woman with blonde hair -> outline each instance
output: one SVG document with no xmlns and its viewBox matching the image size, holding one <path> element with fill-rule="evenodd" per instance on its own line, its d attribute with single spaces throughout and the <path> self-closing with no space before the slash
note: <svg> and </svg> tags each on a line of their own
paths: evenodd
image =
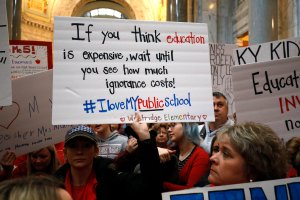
<svg viewBox="0 0 300 200">
<path fill-rule="evenodd" d="M 51 145 L 29 153 L 27 155 L 27 161 L 17 166 L 14 166 L 14 161 L 16 157 L 14 157 L 14 160 L 10 158 L 10 162 L 5 164 L 7 165 L 2 169 L 11 169 L 5 171 L 3 176 L 7 178 L 15 178 L 23 176 L 36 175 L 42 175 L 44 174 L 51 175 L 59 168 L 60 164 L 59 159 L 58 161 L 56 150 L 54 145 Z M 5 158 L 2 158 L 2 162 L 3 160 Z M 12 167 L 8 167 L 8 165 L 10 166 Z"/>
<path fill-rule="evenodd" d="M 65 187 L 63 183 L 57 180 L 52 177 L 46 176 L 29 176 L 27 177 L 23 177 L 4 181 L 0 183 L 0 200 L 18 200 L 20 199 L 25 200 L 73 200 L 69 194 L 65 189 Z"/>
<path fill-rule="evenodd" d="M 261 181 L 285 178 L 287 171 L 287 161 L 284 144 L 274 131 L 268 126 L 262 124 L 251 122 L 233 125 L 222 128 L 217 134 L 212 146 L 212 154 L 210 158 L 211 164 L 210 172 L 208 178 L 209 182 L 213 185 L 223 185 L 244 183 L 256 181 Z"/>
</svg>

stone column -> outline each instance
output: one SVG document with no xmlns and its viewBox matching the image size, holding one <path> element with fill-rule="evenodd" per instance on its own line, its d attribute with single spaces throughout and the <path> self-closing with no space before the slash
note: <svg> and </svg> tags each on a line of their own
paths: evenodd
<svg viewBox="0 0 300 200">
<path fill-rule="evenodd" d="M 12 15 L 13 11 L 12 13 L 13 7 L 13 2 L 10 0 L 6 0 L 7 12 L 8 29 L 9 35 L 9 40 L 11 40 L 12 36 Z"/>
<path fill-rule="evenodd" d="M 12 39 L 15 40 L 20 40 L 21 38 L 21 22 L 22 4 L 22 0 L 11 0 L 13 1 L 12 20 Z"/>
<path fill-rule="evenodd" d="M 250 0 L 249 3 L 249 43 L 250 45 L 267 42 L 275 40 L 279 39 L 278 38 L 278 16 L 277 12 L 278 8 L 278 4 L 277 0 Z"/>
<path fill-rule="evenodd" d="M 234 41 L 233 36 L 233 26 L 232 21 L 233 11 L 232 0 L 218 0 L 217 3 L 217 43 L 232 44 L 233 44 Z"/>
<path fill-rule="evenodd" d="M 168 0 L 167 3 L 167 21 L 185 22 L 187 22 L 187 0 Z"/>
<path fill-rule="evenodd" d="M 295 30 L 296 34 L 295 37 L 300 37 L 300 4 L 299 0 L 297 0 L 295 1 L 296 7 L 295 5 L 296 13 L 296 19 L 295 19 L 297 23 L 296 24 L 296 28 L 295 26 L 296 32 Z"/>
</svg>

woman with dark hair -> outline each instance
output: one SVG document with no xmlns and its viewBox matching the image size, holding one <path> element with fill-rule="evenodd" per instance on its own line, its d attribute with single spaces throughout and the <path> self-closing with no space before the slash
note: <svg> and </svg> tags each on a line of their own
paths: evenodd
<svg viewBox="0 0 300 200">
<path fill-rule="evenodd" d="M 199 146 L 200 140 L 198 125 L 197 123 L 171 123 L 169 126 L 169 132 L 170 140 L 176 145 L 177 149 L 178 168 L 179 176 L 177 182 L 164 182 L 164 188 L 166 191 L 170 191 L 186 189 L 194 187 L 199 185 L 199 181 L 204 179 L 208 172 L 209 168 L 209 155 Z"/>
<path fill-rule="evenodd" d="M 300 176 L 300 137 L 294 137 L 292 138 L 286 142 L 286 146 L 288 161 L 290 165 L 290 168 L 288 172 L 288 177 L 295 177 Z"/>
<path fill-rule="evenodd" d="M 261 181 L 285 178 L 287 171 L 287 162 L 284 144 L 273 130 L 269 127 L 262 124 L 252 122 L 248 122 L 243 124 L 238 124 L 231 126 L 225 127 L 218 131 L 216 138 L 212 146 L 212 156 L 210 157 L 211 165 L 210 173 L 208 179 L 211 184 L 217 186 L 221 185 L 236 184 L 257 181 Z"/>
</svg>

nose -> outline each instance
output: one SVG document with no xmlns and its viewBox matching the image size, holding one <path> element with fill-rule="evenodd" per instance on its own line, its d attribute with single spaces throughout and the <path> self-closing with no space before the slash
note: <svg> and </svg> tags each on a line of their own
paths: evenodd
<svg viewBox="0 0 300 200">
<path fill-rule="evenodd" d="M 218 110 L 218 108 L 217 104 L 214 104 L 214 110 Z"/>
<path fill-rule="evenodd" d="M 217 164 L 219 160 L 219 154 L 220 152 L 216 153 L 213 153 L 210 158 L 211 165 L 212 164 Z"/>
</svg>

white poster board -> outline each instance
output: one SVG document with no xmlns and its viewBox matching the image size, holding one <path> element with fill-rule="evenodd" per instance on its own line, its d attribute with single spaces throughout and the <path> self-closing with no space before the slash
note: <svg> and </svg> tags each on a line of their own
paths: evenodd
<svg viewBox="0 0 300 200">
<path fill-rule="evenodd" d="M 13 95 L 13 104 L 10 106 L 2 107 L 0 110 L 0 158 L 6 149 L 14 152 L 18 155 L 24 154 L 58 142 L 64 141 L 64 138 L 66 131 L 72 127 L 68 125 L 52 126 L 51 122 L 52 92 L 52 70 L 16 79 L 12 81 Z"/>
<path fill-rule="evenodd" d="M 178 191 L 174 192 L 170 192 L 162 193 L 162 199 L 165 200 L 259 200 L 300 200 L 300 178 L 298 177 L 296 178 L 290 178 L 274 180 L 268 181 L 256 182 L 241 184 L 228 185 L 224 186 L 210 187 L 195 188 L 191 189 Z"/>
<path fill-rule="evenodd" d="M 223 44 L 211 43 L 209 44 L 210 48 L 210 62 L 211 66 L 212 82 L 213 91 L 220 92 L 226 96 L 228 103 L 229 110 L 228 115 L 232 118 L 234 111 L 235 113 L 234 98 L 233 94 L 232 77 L 231 68 L 235 65 L 232 54 L 233 54 L 233 51 L 237 46 L 233 44 Z"/>
<path fill-rule="evenodd" d="M 235 67 L 232 68 L 232 72 L 234 93 L 238 122 L 251 121 L 263 123 L 268 125 L 274 129 L 280 137 L 286 140 L 294 136 L 300 136 L 300 120 L 299 116 L 300 104 L 300 57 L 295 57 L 274 61 L 258 63 Z"/>
<path fill-rule="evenodd" d="M 1 34 L 0 41 L 0 106 L 4 106 L 11 105 L 12 103 L 12 95 L 11 80 L 10 76 L 11 72 L 10 66 L 9 49 L 9 42 L 8 29 L 7 14 L 6 5 L 6 1 L 2 0 L 0 2 L 0 36 Z"/>
<path fill-rule="evenodd" d="M 169 122 L 180 121 L 184 122 L 191 121 L 199 122 L 208 121 L 214 121 L 214 115 L 212 101 L 212 94 L 207 25 L 194 23 L 155 22 L 128 20 L 97 19 L 66 17 L 55 17 L 54 30 L 54 59 L 53 124 L 64 124 L 131 123 L 134 118 L 134 112 L 139 111 L 142 115 L 142 120 L 149 122 Z"/>
<path fill-rule="evenodd" d="M 299 37 L 297 38 L 292 38 L 288 39 L 269 42 L 256 45 L 252 45 L 247 47 L 242 47 L 235 49 L 233 54 L 236 66 L 254 63 L 269 61 L 277 60 L 291 57 L 300 56 L 300 39 Z"/>
</svg>

